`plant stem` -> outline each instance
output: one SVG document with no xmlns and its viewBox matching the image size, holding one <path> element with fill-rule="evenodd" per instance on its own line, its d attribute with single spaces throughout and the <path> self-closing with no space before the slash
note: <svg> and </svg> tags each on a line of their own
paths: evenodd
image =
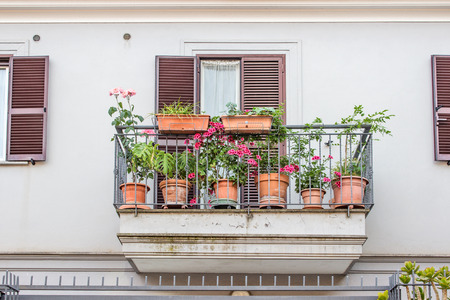
<svg viewBox="0 0 450 300">
<path fill-rule="evenodd" d="M 411 297 L 410 293 L 409 288 L 408 286 L 405 286 L 406 290 L 407 298 L 408 300 L 412 300 Z"/>
<path fill-rule="evenodd" d="M 433 281 L 431 281 L 432 287 L 436 295 L 436 299 L 439 300 L 440 300 L 440 299 L 437 288 L 436 287 L 436 286 Z"/>
</svg>

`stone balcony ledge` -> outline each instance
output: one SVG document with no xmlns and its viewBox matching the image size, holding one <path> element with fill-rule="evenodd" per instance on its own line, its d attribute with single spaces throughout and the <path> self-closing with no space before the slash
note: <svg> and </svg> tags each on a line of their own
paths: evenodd
<svg viewBox="0 0 450 300">
<path fill-rule="evenodd" d="M 362 246 L 367 238 L 365 234 L 365 216 L 368 210 L 361 209 L 345 210 L 326 209 L 322 210 L 217 210 L 139 210 L 137 215 L 133 209 L 117 211 L 120 216 L 120 230 L 118 237 L 123 246 L 123 253 L 139 273 L 199 273 L 203 272 L 224 273 L 263 273 L 344 274 L 350 265 L 362 255 Z"/>
</svg>

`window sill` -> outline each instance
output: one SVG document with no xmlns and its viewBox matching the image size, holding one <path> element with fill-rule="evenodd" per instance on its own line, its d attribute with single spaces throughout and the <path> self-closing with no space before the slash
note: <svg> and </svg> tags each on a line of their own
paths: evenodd
<svg viewBox="0 0 450 300">
<path fill-rule="evenodd" d="M 0 161 L 0 166 L 7 165 L 27 165 L 30 163 L 27 161 Z"/>
</svg>

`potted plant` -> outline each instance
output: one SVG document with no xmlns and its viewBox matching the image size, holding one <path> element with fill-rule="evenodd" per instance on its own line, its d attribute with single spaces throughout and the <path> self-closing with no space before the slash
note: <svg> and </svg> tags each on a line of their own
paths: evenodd
<svg viewBox="0 0 450 300">
<path fill-rule="evenodd" d="M 210 200 L 210 205 L 214 208 L 221 208 L 236 207 L 238 196 L 238 187 L 247 183 L 249 176 L 249 169 L 256 164 L 248 144 L 248 139 L 243 137 L 239 138 L 224 134 L 224 125 L 216 118 L 211 122 L 209 130 L 203 134 L 197 133 L 194 137 L 194 149 L 199 152 L 199 163 L 206 168 L 198 174 L 202 177 L 202 188 L 209 191 L 214 195 Z"/>
<path fill-rule="evenodd" d="M 209 123 L 210 116 L 202 114 L 195 114 L 195 108 L 193 104 L 184 102 L 178 100 L 169 105 L 164 104 L 164 106 L 156 116 L 158 123 L 158 128 L 161 133 L 180 134 L 192 134 L 198 132 L 203 132 L 207 130 Z"/>
<path fill-rule="evenodd" d="M 304 164 L 302 164 L 298 171 L 294 173 L 295 187 L 296 192 L 301 194 L 305 209 L 323 209 L 322 205 L 326 190 L 329 186 L 331 179 L 327 177 L 326 170 L 327 164 L 332 157 L 331 155 L 321 157 L 314 154 L 314 149 L 310 149 L 313 151 L 308 152 L 312 155 L 306 158 Z"/>
<path fill-rule="evenodd" d="M 150 209 L 150 207 L 139 203 L 145 203 L 146 194 L 150 189 L 147 185 L 141 182 L 148 178 L 153 178 L 152 167 L 149 167 L 148 162 L 144 159 L 142 150 L 153 145 L 146 142 L 138 141 L 141 136 L 147 139 L 144 134 L 139 133 L 135 127 L 145 119 L 143 117 L 134 113 L 134 106 L 131 102 L 131 97 L 135 95 L 135 91 L 131 89 L 125 90 L 121 88 L 115 88 L 109 91 L 110 96 L 114 96 L 117 105 L 109 107 L 108 114 L 113 117 L 112 126 L 125 126 L 124 135 L 116 136 L 120 141 L 124 148 L 123 156 L 127 164 L 127 173 L 131 174 L 132 182 L 124 183 L 120 185 L 125 202 L 130 204 L 123 205 L 119 207 L 120 209 L 131 208 Z M 120 100 L 120 97 L 127 100 L 125 103 Z"/>
<path fill-rule="evenodd" d="M 196 163 L 196 159 L 193 153 L 189 150 L 186 150 L 181 153 L 174 153 L 172 154 L 161 151 L 161 154 L 157 156 L 156 162 L 157 166 L 156 170 L 167 178 L 160 182 L 159 186 L 162 191 L 162 194 L 165 201 L 163 208 L 186 208 L 188 193 L 192 186 L 192 185 L 189 181 L 193 180 L 196 176 L 195 171 Z"/>
<path fill-rule="evenodd" d="M 366 187 L 369 183 L 368 179 L 364 177 L 366 170 L 365 160 L 362 154 L 364 149 L 369 141 L 369 138 L 360 139 L 361 135 L 352 134 L 358 129 L 367 125 L 371 134 L 379 133 L 383 135 L 391 135 L 391 133 L 383 124 L 395 115 L 388 115 L 386 110 L 365 115 L 362 105 L 355 105 L 353 114 L 345 118 L 342 118 L 339 124 L 348 124 L 349 126 L 338 135 L 338 138 L 345 137 L 344 151 L 344 155 L 342 159 L 334 168 L 333 173 L 335 177 L 332 181 L 332 186 L 334 197 L 331 201 L 333 208 L 356 208 L 364 208 L 363 200 Z"/>
<path fill-rule="evenodd" d="M 254 183 L 257 189 L 259 197 L 259 208 L 286 208 L 287 190 L 290 181 L 289 176 L 298 170 L 299 166 L 295 164 L 291 164 L 287 155 L 279 155 L 269 154 L 269 152 L 263 152 L 256 156 L 259 164 L 258 168 L 254 174 L 255 176 Z"/>
<path fill-rule="evenodd" d="M 221 120 L 224 126 L 225 133 L 235 133 L 258 134 L 268 134 L 274 122 L 274 125 L 278 125 L 282 123 L 281 117 L 284 113 L 281 106 L 277 108 L 267 107 L 254 107 L 250 110 L 242 111 L 237 109 L 237 104 L 231 102 L 226 105 L 228 109 L 225 115 L 221 116 Z"/>
</svg>

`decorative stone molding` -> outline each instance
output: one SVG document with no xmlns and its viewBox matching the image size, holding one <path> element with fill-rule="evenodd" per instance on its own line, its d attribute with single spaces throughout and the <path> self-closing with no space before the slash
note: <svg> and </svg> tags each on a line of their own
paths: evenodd
<svg viewBox="0 0 450 300">
<path fill-rule="evenodd" d="M 365 210 L 353 210 L 349 218 L 346 211 L 327 210 L 313 211 L 299 210 L 257 211 L 249 214 L 244 210 L 229 211 L 199 210 L 169 211 L 153 210 L 143 212 L 135 216 L 133 212 L 120 211 L 120 231 L 117 235 L 123 246 L 123 253 L 135 268 L 137 272 L 148 273 L 162 272 L 175 273 L 191 272 L 196 273 L 208 272 L 223 273 L 293 273 L 316 274 L 344 274 L 348 267 L 362 255 L 362 246 L 366 240 L 365 231 Z"/>
</svg>

